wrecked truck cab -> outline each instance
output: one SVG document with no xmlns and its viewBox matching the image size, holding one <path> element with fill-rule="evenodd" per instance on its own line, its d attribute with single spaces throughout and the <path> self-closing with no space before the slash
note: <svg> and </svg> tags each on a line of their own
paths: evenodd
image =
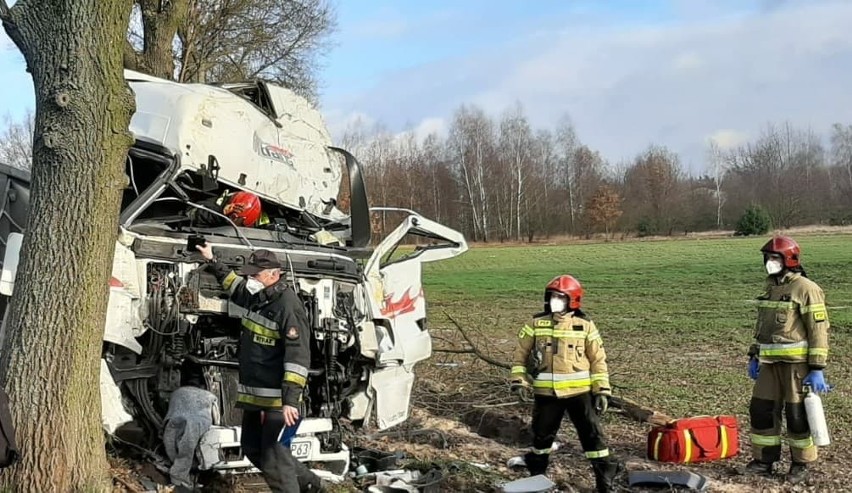
<svg viewBox="0 0 852 493">
<path fill-rule="evenodd" d="M 431 338 L 426 320 L 426 303 L 421 281 L 423 263 L 455 257 L 468 249 L 463 235 L 409 210 L 400 225 L 375 246 L 371 246 L 370 213 L 360 163 L 347 151 L 333 146 L 320 114 L 292 92 L 261 81 L 221 85 L 179 84 L 128 71 L 124 73 L 136 96 L 137 110 L 129 126 L 136 139 L 127 157 L 128 186 L 123 193 L 109 294 L 101 367 L 102 419 L 106 432 L 157 451 L 171 393 L 195 375 L 217 398 L 217 420 L 200 442 L 198 456 L 200 469 L 243 471 L 252 469 L 239 448 L 241 412 L 233 406 L 237 397 L 239 314 L 198 253 L 187 246 L 190 236 L 203 236 L 223 262 L 238 268 L 256 248 L 270 249 L 286 266 L 283 277 L 304 303 L 312 331 L 312 361 L 304 396 L 304 418 L 291 447 L 297 459 L 322 466 L 326 474 L 345 475 L 350 463 L 341 425 L 391 427 L 407 420 L 416 364 L 431 356 Z M 0 282 L 2 309 L 12 293 L 29 199 L 29 174 L 0 165 L 0 248 L 4 261 Z M 261 228 L 238 227 L 222 215 L 222 225 L 201 226 L 193 218 L 193 209 L 216 213 L 209 200 L 241 190 L 257 193 L 270 220 Z M 415 237 L 417 246 L 399 257 L 397 247 Z"/>
</svg>

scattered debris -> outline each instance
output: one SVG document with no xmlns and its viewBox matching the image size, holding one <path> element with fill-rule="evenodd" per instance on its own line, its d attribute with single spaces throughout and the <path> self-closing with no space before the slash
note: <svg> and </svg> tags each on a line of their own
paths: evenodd
<svg viewBox="0 0 852 493">
<path fill-rule="evenodd" d="M 555 488 L 556 484 L 545 476 L 543 475 L 538 475 L 513 481 L 505 484 L 501 490 L 505 493 L 542 493 L 551 491 Z"/>
<path fill-rule="evenodd" d="M 680 486 L 688 488 L 693 491 L 702 492 L 707 491 L 708 485 L 708 481 L 706 477 L 689 471 L 631 471 L 628 475 L 628 481 L 630 486 L 656 487 L 670 489 L 674 486 Z"/>
</svg>

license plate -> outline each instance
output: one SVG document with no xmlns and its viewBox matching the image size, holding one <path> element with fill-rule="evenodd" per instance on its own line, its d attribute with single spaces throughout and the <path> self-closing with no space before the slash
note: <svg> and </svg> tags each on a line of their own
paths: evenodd
<svg viewBox="0 0 852 493">
<path fill-rule="evenodd" d="M 306 459 L 310 457 L 311 453 L 312 445 L 312 441 L 293 441 L 291 444 L 291 452 L 295 459 Z"/>
</svg>

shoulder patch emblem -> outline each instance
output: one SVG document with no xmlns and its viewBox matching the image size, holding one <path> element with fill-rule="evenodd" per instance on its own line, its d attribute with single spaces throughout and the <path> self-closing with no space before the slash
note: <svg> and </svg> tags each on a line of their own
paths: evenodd
<svg viewBox="0 0 852 493">
<path fill-rule="evenodd" d="M 298 338 L 299 336 L 299 331 L 296 327 L 292 326 L 291 326 L 286 333 L 286 337 L 289 339 L 294 340 Z"/>
<path fill-rule="evenodd" d="M 545 319 L 538 319 L 540 320 L 536 320 L 535 326 L 538 327 L 551 327 L 553 324 L 551 320 Z"/>
<path fill-rule="evenodd" d="M 813 317 L 816 322 L 821 322 L 826 320 L 826 311 L 824 310 L 821 310 L 813 312 Z"/>
<path fill-rule="evenodd" d="M 585 330 L 585 326 L 583 325 L 573 325 L 573 330 L 577 331 L 581 331 Z"/>
</svg>

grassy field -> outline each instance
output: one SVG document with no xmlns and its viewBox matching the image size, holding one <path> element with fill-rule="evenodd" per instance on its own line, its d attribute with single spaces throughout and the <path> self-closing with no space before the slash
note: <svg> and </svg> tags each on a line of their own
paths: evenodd
<svg viewBox="0 0 852 493">
<path fill-rule="evenodd" d="M 756 311 L 752 301 L 761 292 L 765 274 L 759 249 L 766 237 L 718 239 L 642 241 L 576 245 L 474 248 L 458 258 L 425 266 L 424 281 L 433 330 L 449 327 L 444 311 L 467 326 L 488 333 L 504 356 L 513 346 L 518 328 L 542 305 L 542 288 L 553 276 L 568 272 L 580 280 L 586 291 L 584 307 L 601 330 L 609 356 L 612 379 L 618 393 L 676 417 L 709 414 L 737 414 L 740 418 L 744 441 L 747 437 L 747 408 L 752 386 L 746 375 L 746 352 L 751 340 Z M 847 469 L 852 441 L 852 339 L 849 334 L 852 323 L 852 234 L 797 236 L 808 275 L 825 289 L 831 324 L 831 351 L 827 379 L 837 385 L 837 390 L 824 399 L 834 444 L 821 451 L 825 467 L 838 466 Z M 644 436 L 636 436 L 636 451 L 644 444 Z"/>
</svg>

